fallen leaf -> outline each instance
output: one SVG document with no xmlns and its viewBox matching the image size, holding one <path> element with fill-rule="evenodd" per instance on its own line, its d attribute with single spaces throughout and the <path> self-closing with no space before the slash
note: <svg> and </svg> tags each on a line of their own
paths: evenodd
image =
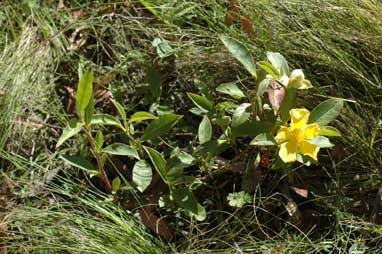
<svg viewBox="0 0 382 254">
<path fill-rule="evenodd" d="M 7 247 L 0 244 L 0 254 L 6 254 L 7 252 Z"/>
<path fill-rule="evenodd" d="M 242 19 L 242 23 L 243 31 L 249 36 L 247 37 L 251 37 L 253 34 L 253 29 L 252 22 L 249 16 L 244 16 Z"/>
<path fill-rule="evenodd" d="M 69 51 L 75 51 L 79 49 L 85 45 L 88 37 L 88 35 L 86 31 L 89 28 L 85 27 L 80 27 L 73 32 L 69 38 L 70 46 L 66 49 Z"/>
<path fill-rule="evenodd" d="M 301 188 L 293 186 L 289 187 L 297 194 L 302 197 L 307 198 L 308 198 L 309 190 L 306 188 Z"/>
<path fill-rule="evenodd" d="M 333 158 L 338 161 L 340 161 L 344 159 L 345 157 L 345 151 L 343 145 L 339 144 L 336 144 L 334 148 L 332 149 L 331 149 L 330 153 Z"/>
<path fill-rule="evenodd" d="M 291 219 L 291 221 L 293 224 L 297 226 L 301 224 L 302 222 L 302 216 L 297 204 L 292 199 L 288 199 L 288 201 L 286 205 L 286 209 Z"/>
<path fill-rule="evenodd" d="M 225 20 L 225 24 L 228 26 L 231 26 L 236 20 L 239 14 L 240 9 L 240 5 L 238 1 L 236 0 L 229 0 L 228 3 L 227 12 Z"/>
<path fill-rule="evenodd" d="M 1 190 L 2 195 L 3 194 L 7 194 L 11 193 L 14 188 L 16 184 L 12 181 L 13 180 L 6 175 L 4 173 L 3 176 Z"/>
<path fill-rule="evenodd" d="M 64 0 L 59 0 L 57 6 L 57 10 L 61 10 L 65 8 Z"/>
<path fill-rule="evenodd" d="M 72 114 L 75 112 L 75 91 L 73 87 L 69 86 L 65 86 L 64 88 L 66 89 L 67 93 L 66 110 L 67 113 Z"/>
<path fill-rule="evenodd" d="M 108 87 L 109 83 L 115 79 L 116 75 L 113 71 L 109 71 L 104 75 L 99 78 L 95 81 L 96 86 L 96 90 L 98 85 L 99 86 L 103 88 L 108 89 Z"/>
<path fill-rule="evenodd" d="M 74 20 L 77 20 L 82 17 L 85 16 L 85 11 L 82 9 L 80 9 L 72 12 L 72 16 Z"/>
<path fill-rule="evenodd" d="M 141 218 L 144 225 L 157 234 L 162 237 L 166 240 L 169 241 L 173 238 L 173 234 L 169 227 L 167 223 L 163 218 L 159 218 L 158 216 L 151 212 L 146 209 L 140 209 L 139 212 Z"/>
<path fill-rule="evenodd" d="M 112 93 L 109 90 L 105 89 L 97 89 L 94 93 L 94 97 L 98 100 L 96 101 L 105 102 L 103 101 L 107 102 L 111 101 L 112 97 Z"/>
</svg>

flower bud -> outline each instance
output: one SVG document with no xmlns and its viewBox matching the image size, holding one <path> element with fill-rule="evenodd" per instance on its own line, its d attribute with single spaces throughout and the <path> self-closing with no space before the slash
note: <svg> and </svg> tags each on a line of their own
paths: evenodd
<svg viewBox="0 0 382 254">
<path fill-rule="evenodd" d="M 309 80 L 306 80 L 304 74 L 301 69 L 297 69 L 292 72 L 289 79 L 288 86 L 290 86 L 297 89 L 308 89 L 313 87 Z"/>
</svg>

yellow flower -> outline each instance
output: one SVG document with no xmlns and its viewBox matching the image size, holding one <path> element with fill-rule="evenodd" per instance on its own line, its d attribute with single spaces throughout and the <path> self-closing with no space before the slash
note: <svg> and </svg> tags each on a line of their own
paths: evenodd
<svg viewBox="0 0 382 254">
<path fill-rule="evenodd" d="M 315 138 L 319 135 L 320 129 L 319 125 L 317 123 L 311 124 L 307 124 L 308 122 L 310 113 L 308 109 L 300 108 L 298 109 L 293 109 L 289 111 L 291 118 L 291 126 L 289 127 L 283 126 L 282 125 L 275 138 L 279 145 L 280 146 L 279 155 L 282 160 L 287 163 L 296 161 L 297 158 L 297 154 L 302 154 L 310 157 L 315 160 L 317 160 L 317 155 L 320 147 L 308 141 L 311 139 Z"/>
</svg>

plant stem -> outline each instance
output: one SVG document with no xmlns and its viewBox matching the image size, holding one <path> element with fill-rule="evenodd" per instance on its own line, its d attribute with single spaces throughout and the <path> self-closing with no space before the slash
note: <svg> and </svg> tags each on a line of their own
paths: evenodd
<svg viewBox="0 0 382 254">
<path fill-rule="evenodd" d="M 92 127 L 88 126 L 86 128 L 86 134 L 90 143 L 92 152 L 96 159 L 98 168 L 100 172 L 103 183 L 104 182 L 107 193 L 111 194 L 112 192 L 112 186 L 104 169 L 104 168 L 100 154 L 97 151 L 97 147 L 94 139 L 91 134 L 91 128 Z"/>
<path fill-rule="evenodd" d="M 138 148 L 139 155 L 143 157 L 145 153 L 142 147 L 141 141 L 139 139 L 135 139 L 129 132 L 129 128 L 126 128 L 125 133 L 130 140 L 131 141 L 133 142 L 136 148 Z"/>
</svg>

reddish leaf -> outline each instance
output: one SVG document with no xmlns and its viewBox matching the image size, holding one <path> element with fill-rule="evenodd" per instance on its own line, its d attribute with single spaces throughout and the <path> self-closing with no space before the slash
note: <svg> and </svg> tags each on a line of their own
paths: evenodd
<svg viewBox="0 0 382 254">
<path fill-rule="evenodd" d="M 270 166 L 270 160 L 269 155 L 265 154 L 264 153 L 261 157 L 261 166 L 264 168 L 269 168 Z"/>
<path fill-rule="evenodd" d="M 236 20 L 238 16 L 240 10 L 240 6 L 238 1 L 236 0 L 229 0 L 228 2 L 227 15 L 226 13 L 225 23 L 227 26 L 231 26 Z"/>
<path fill-rule="evenodd" d="M 345 151 L 343 146 L 339 144 L 336 144 L 336 145 L 333 150 L 332 148 L 330 153 L 333 158 L 338 161 L 343 160 L 345 157 Z"/>
<path fill-rule="evenodd" d="M 275 110 L 278 110 L 280 107 L 284 99 L 286 92 L 285 93 L 285 88 L 274 80 L 275 79 L 272 79 L 269 85 L 268 90 L 268 97 L 271 104 Z"/>
<path fill-rule="evenodd" d="M 252 22 L 249 16 L 245 16 L 242 18 L 242 22 L 243 30 L 248 36 L 249 37 L 251 37 L 253 33 L 253 29 Z"/>
</svg>

